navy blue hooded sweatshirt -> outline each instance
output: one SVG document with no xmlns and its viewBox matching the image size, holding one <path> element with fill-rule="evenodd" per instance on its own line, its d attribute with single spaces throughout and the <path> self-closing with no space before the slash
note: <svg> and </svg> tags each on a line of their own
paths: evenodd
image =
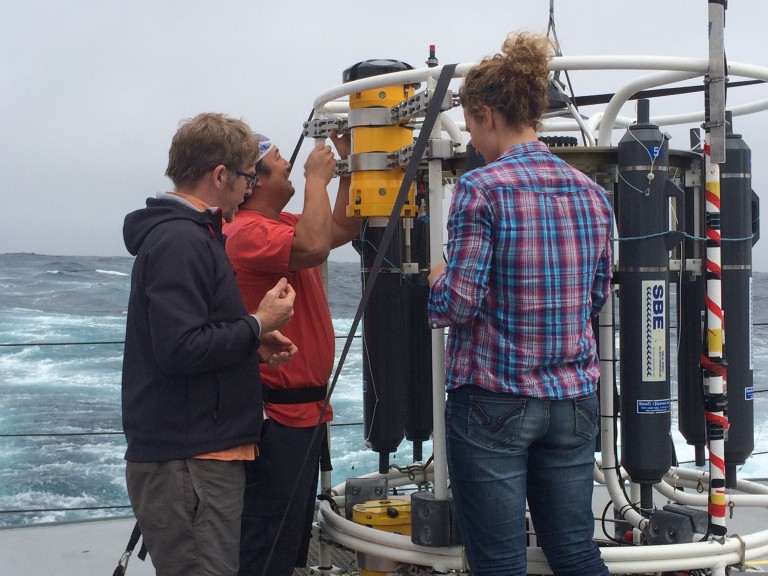
<svg viewBox="0 0 768 576">
<path fill-rule="evenodd" d="M 147 199 L 147 207 L 126 215 L 123 232 L 126 248 L 136 257 L 132 271 L 122 378 L 123 425 L 127 443 L 126 459 L 135 462 L 157 462 L 188 458 L 257 441 L 263 420 L 261 389 L 257 355 L 259 323 L 247 313 L 230 263 L 224 249 L 220 211 L 200 212 L 172 196 L 167 199 Z"/>
</svg>

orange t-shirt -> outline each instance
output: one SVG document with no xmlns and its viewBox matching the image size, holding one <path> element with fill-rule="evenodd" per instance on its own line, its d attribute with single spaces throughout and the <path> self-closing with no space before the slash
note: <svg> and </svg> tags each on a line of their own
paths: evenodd
<svg viewBox="0 0 768 576">
<path fill-rule="evenodd" d="M 258 447 L 254 444 L 246 444 L 228 449 L 196 456 L 195 459 L 208 459 L 226 461 L 245 460 L 250 461 L 255 460 L 258 455 Z"/>
<path fill-rule="evenodd" d="M 283 212 L 278 222 L 252 210 L 241 210 L 236 213 L 233 221 L 225 225 L 224 232 L 227 236 L 225 247 L 236 273 L 236 278 L 247 309 L 253 313 L 268 290 L 272 288 L 281 277 L 286 277 L 296 293 L 293 318 L 280 331 L 298 346 L 298 352 L 292 360 L 276 368 L 261 364 L 261 381 L 271 389 L 289 389 L 325 386 L 330 378 L 335 356 L 335 344 L 332 320 L 318 267 L 291 272 L 288 268 L 295 227 L 300 215 Z M 325 400 L 321 400 L 298 404 L 265 403 L 265 414 L 284 425 L 295 427 L 308 427 L 316 425 Z M 321 421 L 326 422 L 332 419 L 332 409 L 328 405 Z"/>
</svg>

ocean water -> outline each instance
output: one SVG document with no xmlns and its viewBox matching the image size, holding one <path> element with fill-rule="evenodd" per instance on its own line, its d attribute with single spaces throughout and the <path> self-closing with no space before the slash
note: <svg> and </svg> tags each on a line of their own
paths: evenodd
<svg viewBox="0 0 768 576">
<path fill-rule="evenodd" d="M 0 254 L 0 526 L 129 513 L 124 477 L 124 439 L 121 432 L 120 385 L 122 350 L 132 257 L 67 257 L 26 254 Z M 336 425 L 332 429 L 333 484 L 377 470 L 379 455 L 367 449 L 363 438 L 362 365 L 360 338 L 354 339 L 332 397 Z M 740 471 L 740 478 L 768 477 L 768 274 L 754 273 L 754 324 L 755 451 Z M 351 326 L 361 294 L 358 264 L 329 262 L 329 299 L 337 340 L 337 361 Z M 674 423 L 672 432 L 680 462 L 693 461 L 693 452 L 677 431 Z M 390 462 L 403 467 L 411 462 L 412 447 L 405 441 Z M 424 447 L 425 458 L 432 452 L 428 442 Z"/>
<path fill-rule="evenodd" d="M 126 257 L 63 257 L 28 254 L 0 254 L 0 525 L 65 520 L 128 513 L 128 503 L 124 478 L 124 438 L 121 431 L 120 383 L 126 312 L 133 259 Z M 362 357 L 360 339 L 354 338 L 332 397 L 336 424 L 332 433 L 333 484 L 376 470 L 379 455 L 365 448 L 362 421 Z M 361 293 L 359 264 L 330 262 L 329 271 L 330 304 L 337 341 L 337 362 L 351 328 Z M 408 465 L 413 451 L 408 443 L 390 458 L 393 464 Z M 64 511 L 35 512 L 53 508 L 68 508 Z"/>
</svg>

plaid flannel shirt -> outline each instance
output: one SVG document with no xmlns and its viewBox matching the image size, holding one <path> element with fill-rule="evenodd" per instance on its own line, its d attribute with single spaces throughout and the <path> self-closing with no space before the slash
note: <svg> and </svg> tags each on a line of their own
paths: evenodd
<svg viewBox="0 0 768 576">
<path fill-rule="evenodd" d="M 450 326 L 446 352 L 446 388 L 450 390 L 469 383 L 494 391 L 544 398 L 571 398 L 594 392 L 600 369 L 590 317 L 597 315 L 608 297 L 611 275 L 612 210 L 604 189 L 547 150 L 542 142 L 528 142 L 513 146 L 493 163 L 464 174 L 456 184 L 448 221 L 448 255 L 445 273 L 437 279 L 430 291 L 428 314 L 432 328 Z"/>
</svg>

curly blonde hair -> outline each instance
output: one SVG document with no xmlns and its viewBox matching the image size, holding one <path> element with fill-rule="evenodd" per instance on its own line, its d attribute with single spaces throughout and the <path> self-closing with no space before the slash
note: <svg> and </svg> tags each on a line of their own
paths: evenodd
<svg viewBox="0 0 768 576">
<path fill-rule="evenodd" d="M 540 125 L 539 121 L 547 106 L 548 65 L 554 51 L 549 39 L 544 36 L 522 32 L 518 32 L 507 37 L 502 46 L 502 53 L 485 58 L 468 72 L 459 92 L 460 99 L 463 107 L 474 118 L 481 120 L 480 109 L 485 105 L 501 113 L 506 122 L 512 127 L 531 126 L 538 130 Z"/>
</svg>

